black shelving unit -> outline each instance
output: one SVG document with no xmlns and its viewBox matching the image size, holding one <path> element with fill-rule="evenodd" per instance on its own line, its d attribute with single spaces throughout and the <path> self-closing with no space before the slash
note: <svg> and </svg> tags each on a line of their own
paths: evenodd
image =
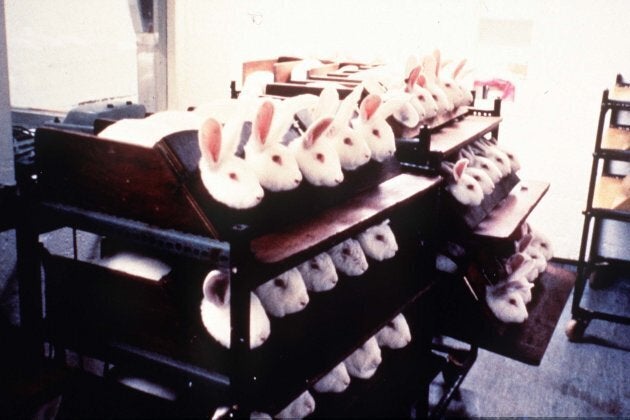
<svg viewBox="0 0 630 420">
<path fill-rule="evenodd" d="M 618 231 L 630 221 L 630 207 L 623 203 L 615 203 L 615 198 L 620 196 L 622 179 L 630 173 L 627 166 L 630 161 L 630 127 L 627 116 L 630 111 L 630 84 L 618 75 L 613 88 L 603 91 L 588 189 L 580 249 L 578 259 L 576 284 L 572 304 L 572 318 L 567 325 L 566 334 L 571 341 L 579 341 L 583 336 L 591 320 L 596 319 L 625 324 L 630 324 L 630 317 L 605 311 L 602 309 L 594 310 L 581 305 L 588 284 L 593 289 L 600 289 L 606 287 L 621 274 L 627 273 L 630 266 L 630 258 L 622 253 L 616 256 L 604 255 L 602 244 L 607 241 L 605 226 L 614 222 Z M 627 251 L 630 243 L 627 235 L 620 234 L 619 238 L 624 243 L 620 246 Z M 622 162 L 621 173 L 614 166 Z"/>
</svg>

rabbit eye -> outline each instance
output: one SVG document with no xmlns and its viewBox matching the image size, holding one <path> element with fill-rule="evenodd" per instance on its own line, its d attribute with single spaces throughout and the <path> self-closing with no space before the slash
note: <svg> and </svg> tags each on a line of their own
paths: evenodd
<svg viewBox="0 0 630 420">
<path fill-rule="evenodd" d="M 282 159 L 280 155 L 273 155 L 272 157 L 272 161 L 277 164 L 280 165 L 282 165 Z"/>
<path fill-rule="evenodd" d="M 344 144 L 351 146 L 353 143 L 351 138 L 350 137 L 346 137 L 345 139 L 344 137 Z"/>
<path fill-rule="evenodd" d="M 324 163 L 325 161 L 325 156 L 321 153 L 317 153 L 316 156 L 316 158 L 319 162 Z"/>
<path fill-rule="evenodd" d="M 445 87 L 450 88 L 453 86 L 449 83 L 445 83 Z"/>
<path fill-rule="evenodd" d="M 424 95 L 419 95 L 418 98 L 419 100 L 424 101 L 426 100 Z"/>
<path fill-rule="evenodd" d="M 503 163 L 503 162 L 502 158 L 498 157 L 496 158 L 497 162 L 502 163 Z"/>
<path fill-rule="evenodd" d="M 433 99 L 437 101 L 438 99 L 437 95 L 434 94 L 432 95 Z"/>
<path fill-rule="evenodd" d="M 277 287 L 284 289 L 286 288 L 286 284 L 284 280 L 280 278 L 276 278 L 275 280 L 274 278 L 274 285 Z"/>
<path fill-rule="evenodd" d="M 384 241 L 385 240 L 384 235 L 380 234 L 378 234 L 375 236 L 376 240 L 380 241 Z"/>
<path fill-rule="evenodd" d="M 342 253 L 346 256 L 350 256 L 351 254 L 351 252 L 349 248 L 343 248 Z"/>
<path fill-rule="evenodd" d="M 490 169 L 489 168 L 487 164 L 482 164 L 482 166 L 481 164 L 482 168 L 486 169 Z"/>
<path fill-rule="evenodd" d="M 474 190 L 474 185 L 472 184 L 467 184 L 467 189 L 470 190 Z"/>
<path fill-rule="evenodd" d="M 316 270 L 320 269 L 319 268 L 319 265 L 315 262 L 311 262 L 310 264 L 310 268 Z"/>
<path fill-rule="evenodd" d="M 238 181 L 238 175 L 234 172 L 230 172 L 228 175 L 230 179 L 235 180 L 233 181 Z"/>
<path fill-rule="evenodd" d="M 372 132 L 373 135 L 380 138 L 380 133 L 378 129 L 373 129 Z"/>
<path fill-rule="evenodd" d="M 510 304 L 516 306 L 517 303 L 515 299 L 514 298 L 510 298 L 509 301 Z"/>
<path fill-rule="evenodd" d="M 475 180 L 480 181 L 481 181 L 481 179 L 479 175 L 475 175 L 474 178 Z"/>
</svg>

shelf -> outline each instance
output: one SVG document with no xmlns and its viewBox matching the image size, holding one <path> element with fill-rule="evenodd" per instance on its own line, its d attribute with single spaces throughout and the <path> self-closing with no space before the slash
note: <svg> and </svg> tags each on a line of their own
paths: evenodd
<svg viewBox="0 0 630 420">
<path fill-rule="evenodd" d="M 473 344 L 492 352 L 532 365 L 539 365 L 543 357 L 575 282 L 575 274 L 549 263 L 547 271 L 539 277 L 532 292 L 532 301 L 527 305 L 529 316 L 523 324 L 506 324 L 499 321 L 493 316 L 483 303 L 474 300 L 461 280 L 449 280 L 441 290 L 443 294 L 443 313 L 447 316 L 441 320 L 443 333 L 457 339 Z"/>
<path fill-rule="evenodd" d="M 339 242 L 345 232 L 360 225 L 366 227 L 369 222 L 390 208 L 400 206 L 438 186 L 441 181 L 441 177 L 426 177 L 403 173 L 382 183 L 377 187 L 360 195 L 354 197 L 337 207 L 326 210 L 314 218 L 298 224 L 279 229 L 273 233 L 256 238 L 251 241 L 251 250 L 258 261 L 264 263 L 275 263 L 304 252 L 323 242 L 332 243 Z"/>
<path fill-rule="evenodd" d="M 610 91 L 608 98 L 610 100 L 618 102 L 629 102 L 630 106 L 630 87 L 624 86 L 615 85 Z"/>
<path fill-rule="evenodd" d="M 443 156 L 448 156 L 457 151 L 462 147 L 475 141 L 482 136 L 496 129 L 502 120 L 501 117 L 466 116 L 466 118 L 451 125 L 444 127 L 439 131 L 432 134 L 431 139 L 430 152 L 437 153 Z"/>
<path fill-rule="evenodd" d="M 549 183 L 538 181 L 520 181 L 511 191 L 490 213 L 484 220 L 479 223 L 474 231 L 475 236 L 491 239 L 508 239 L 528 216 L 549 189 Z"/>
<path fill-rule="evenodd" d="M 602 139 L 601 147 L 602 151 L 615 151 L 630 152 L 630 130 L 626 129 L 610 127 L 606 130 Z"/>
<path fill-rule="evenodd" d="M 601 176 L 596 183 L 592 206 L 595 209 L 630 211 L 630 203 L 628 199 L 618 202 L 616 200 L 617 198 L 622 196 L 622 184 L 623 178 L 612 177 L 608 176 Z"/>
</svg>

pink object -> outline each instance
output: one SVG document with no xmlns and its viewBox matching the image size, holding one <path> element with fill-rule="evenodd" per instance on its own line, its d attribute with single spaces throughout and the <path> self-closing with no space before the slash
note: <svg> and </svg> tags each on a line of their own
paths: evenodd
<svg viewBox="0 0 630 420">
<path fill-rule="evenodd" d="M 474 81 L 474 87 L 480 87 L 478 86 L 493 88 L 500 90 L 502 93 L 501 99 L 504 100 L 509 99 L 514 100 L 515 91 L 515 87 L 510 81 L 503 79 L 493 79 L 481 81 Z"/>
</svg>

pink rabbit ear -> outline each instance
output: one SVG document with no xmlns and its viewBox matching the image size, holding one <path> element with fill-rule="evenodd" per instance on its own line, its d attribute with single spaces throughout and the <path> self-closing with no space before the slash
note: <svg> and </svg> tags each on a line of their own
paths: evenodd
<svg viewBox="0 0 630 420">
<path fill-rule="evenodd" d="M 419 74 L 416 80 L 416 82 L 419 86 L 424 87 L 426 86 L 426 78 L 423 74 Z"/>
<path fill-rule="evenodd" d="M 221 145 L 221 124 L 213 118 L 207 118 L 202 125 L 198 132 L 199 145 L 203 158 L 209 159 L 214 163 L 218 163 L 220 155 Z"/>
<path fill-rule="evenodd" d="M 203 290 L 204 298 L 218 306 L 223 306 L 229 303 L 229 278 L 227 274 L 218 270 L 212 270 L 206 277 L 203 284 Z"/>
<path fill-rule="evenodd" d="M 530 244 L 533 238 L 534 237 L 530 234 L 526 234 L 519 240 L 518 244 L 518 248 L 519 252 L 523 252 Z"/>
<path fill-rule="evenodd" d="M 467 61 L 464 57 L 456 67 L 453 72 L 453 74 L 452 78 L 455 79 L 456 79 L 465 65 Z"/>
<path fill-rule="evenodd" d="M 262 146 L 267 140 L 271 125 L 274 113 L 274 106 L 272 102 L 268 101 L 264 101 L 261 105 L 259 109 L 256 117 L 254 131 L 258 140 Z"/>
<path fill-rule="evenodd" d="M 368 121 L 375 113 L 380 106 L 382 101 L 380 95 L 370 94 L 364 98 L 360 105 L 360 113 L 361 117 L 364 121 Z"/>
<path fill-rule="evenodd" d="M 304 147 L 309 148 L 313 146 L 317 140 L 329 127 L 333 121 L 333 117 L 327 117 L 319 120 L 312 124 L 307 130 L 305 136 Z"/>
<path fill-rule="evenodd" d="M 407 92 L 411 92 L 415 83 L 420 75 L 421 70 L 421 66 L 415 66 L 410 72 L 407 81 L 406 90 Z"/>
<path fill-rule="evenodd" d="M 469 162 L 468 159 L 463 158 L 463 159 L 458 160 L 455 164 L 453 170 L 453 175 L 456 181 L 460 179 Z"/>
<path fill-rule="evenodd" d="M 525 261 L 525 259 L 524 255 L 523 255 L 519 253 L 513 255 L 508 259 L 506 268 L 510 274 L 517 270 Z"/>
<path fill-rule="evenodd" d="M 435 59 L 436 63 L 435 70 L 435 74 L 436 78 L 439 74 L 441 57 L 441 54 L 439 49 L 435 49 L 437 50 L 434 50 L 433 55 Z"/>
</svg>

